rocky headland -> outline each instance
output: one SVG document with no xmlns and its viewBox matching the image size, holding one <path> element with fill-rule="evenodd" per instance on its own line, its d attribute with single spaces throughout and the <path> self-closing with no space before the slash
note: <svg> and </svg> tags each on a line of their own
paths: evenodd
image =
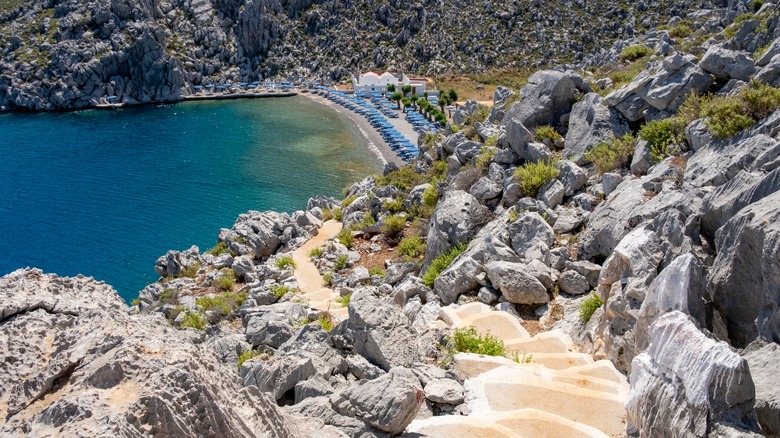
<svg viewBox="0 0 780 438">
<path fill-rule="evenodd" d="M 779 8 L 768 2 L 736 16 L 727 9 L 699 10 L 658 29 L 584 57 L 588 70 L 553 69 L 536 71 L 521 90 L 498 88 L 491 109 L 470 101 L 457 111 L 446 133 L 422 137 L 420 155 L 412 164 L 369 177 L 345 189 L 343 201 L 319 196 L 294 214 L 250 211 L 239 216 L 232 228 L 219 230 L 215 248 L 167 252 L 154 265 L 159 277 L 128 308 L 109 286 L 87 278 L 62 278 L 27 268 L 0 278 L 0 334 L 5 382 L 0 387 L 0 431 L 7 436 L 426 436 L 744 437 L 780 435 L 780 307 L 780 52 Z"/>
</svg>

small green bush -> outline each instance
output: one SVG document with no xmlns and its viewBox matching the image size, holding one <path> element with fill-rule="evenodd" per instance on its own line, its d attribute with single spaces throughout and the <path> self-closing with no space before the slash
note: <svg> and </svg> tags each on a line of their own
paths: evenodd
<svg viewBox="0 0 780 438">
<path fill-rule="evenodd" d="M 180 277 L 191 278 L 195 278 L 198 272 L 201 268 L 201 264 L 198 262 L 197 262 L 185 267 L 180 273 Z"/>
<path fill-rule="evenodd" d="M 498 135 L 494 135 L 490 137 L 484 143 L 486 147 L 496 147 L 498 143 Z"/>
<path fill-rule="evenodd" d="M 336 236 L 337 240 L 343 245 L 348 248 L 352 248 L 353 238 L 352 229 L 349 227 L 344 227 Z"/>
<path fill-rule="evenodd" d="M 629 165 L 635 148 L 636 139 L 630 132 L 619 139 L 614 138 L 610 141 L 601 143 L 585 154 L 585 159 L 591 162 L 595 165 L 598 174 L 603 174 L 616 169 L 620 169 Z"/>
<path fill-rule="evenodd" d="M 497 148 L 493 147 L 484 146 L 481 151 L 481 154 L 477 157 L 476 161 L 476 165 L 478 168 L 487 169 L 492 161 L 497 152 Z"/>
<path fill-rule="evenodd" d="M 399 243 L 397 247 L 397 252 L 403 256 L 413 258 L 417 257 L 421 255 L 425 252 L 425 243 L 421 237 L 417 236 L 409 236 L 402 239 Z"/>
<path fill-rule="evenodd" d="M 243 364 L 248 360 L 256 357 L 260 357 L 262 359 L 270 357 L 268 354 L 262 351 L 258 350 L 250 350 L 241 354 L 238 359 L 238 369 L 240 370 Z"/>
<path fill-rule="evenodd" d="M 763 119 L 772 113 L 780 107 L 780 88 L 776 88 L 759 82 L 754 82 L 749 86 L 744 88 L 740 91 L 739 95 L 746 104 L 746 110 L 749 116 L 758 121 Z"/>
<path fill-rule="evenodd" d="M 406 223 L 406 218 L 402 216 L 396 215 L 384 218 L 382 225 L 382 233 L 391 238 L 394 238 L 400 234 L 404 230 Z"/>
<path fill-rule="evenodd" d="M 579 316 L 582 321 L 587 323 L 591 318 L 594 312 L 600 307 L 604 305 L 604 303 L 601 299 L 595 292 L 591 292 L 591 294 L 580 304 L 579 309 Z"/>
<path fill-rule="evenodd" d="M 207 254 L 210 254 L 215 256 L 220 255 L 226 253 L 232 255 L 234 255 L 233 251 L 229 249 L 226 242 L 218 242 L 214 247 L 206 251 Z"/>
<path fill-rule="evenodd" d="M 288 293 L 292 292 L 296 289 L 282 284 L 277 283 L 270 286 L 269 290 L 274 296 L 278 300 Z"/>
<path fill-rule="evenodd" d="M 400 190 L 407 191 L 425 181 L 425 175 L 420 174 L 415 171 L 414 166 L 408 165 L 382 176 L 375 176 L 374 178 L 378 186 L 392 185 Z"/>
<path fill-rule="evenodd" d="M 388 212 L 395 213 L 402 211 L 404 206 L 404 199 L 400 197 L 390 200 L 384 201 L 383 206 Z"/>
<path fill-rule="evenodd" d="M 639 133 L 642 138 L 647 141 L 648 148 L 652 151 L 652 155 L 655 160 L 659 161 L 669 155 L 669 147 L 684 140 L 683 134 L 685 127 L 680 124 L 681 120 L 676 117 L 665 118 L 667 119 L 655 120 L 645 125 L 640 129 Z"/>
<path fill-rule="evenodd" d="M 464 121 L 463 125 L 469 126 L 473 126 L 477 122 L 481 123 L 485 121 L 491 112 L 491 108 L 484 105 L 480 105 L 473 113 L 466 117 Z"/>
<path fill-rule="evenodd" d="M 336 300 L 342 307 L 347 307 L 349 304 L 351 299 L 352 293 L 349 293 L 345 295 Z"/>
<path fill-rule="evenodd" d="M 130 306 L 136 306 L 140 305 L 141 300 L 139 299 L 141 298 L 136 298 L 131 301 Z"/>
<path fill-rule="evenodd" d="M 291 255 L 285 255 L 275 259 L 275 266 L 283 270 L 289 268 L 295 269 L 297 266 Z"/>
<path fill-rule="evenodd" d="M 335 208 L 332 212 L 333 219 L 340 222 L 342 219 L 342 210 L 339 208 Z"/>
<path fill-rule="evenodd" d="M 474 326 L 468 327 L 456 328 L 452 333 L 448 339 L 448 343 L 454 351 L 494 356 L 506 356 L 506 348 L 503 341 L 490 334 L 480 335 Z"/>
<path fill-rule="evenodd" d="M 764 55 L 771 45 L 771 43 L 770 43 L 756 49 L 753 54 L 752 56 L 756 61 Z"/>
<path fill-rule="evenodd" d="M 176 289 L 166 288 L 163 289 L 163 293 L 157 298 L 161 304 L 165 304 L 174 305 L 178 304 L 178 297 L 179 291 Z"/>
<path fill-rule="evenodd" d="M 422 279 L 425 285 L 429 287 L 433 287 L 436 278 L 445 270 L 446 270 L 455 258 L 465 251 L 467 244 L 461 243 L 452 248 L 448 251 L 440 255 L 433 260 L 423 276 Z"/>
<path fill-rule="evenodd" d="M 232 290 L 235 285 L 235 278 L 228 276 L 218 277 L 215 281 L 215 287 L 219 290 L 227 292 Z"/>
<path fill-rule="evenodd" d="M 314 248 L 310 251 L 309 255 L 311 259 L 312 258 L 319 257 L 323 255 L 324 251 L 322 248 Z"/>
<path fill-rule="evenodd" d="M 330 286 L 333 284 L 332 277 L 333 274 L 330 272 L 328 272 L 323 275 L 323 281 L 325 285 Z"/>
<path fill-rule="evenodd" d="M 545 140 L 549 140 L 554 143 L 557 141 L 564 139 L 553 127 L 548 125 L 544 125 L 537 128 L 535 132 L 535 138 L 537 141 L 542 142 Z"/>
<path fill-rule="evenodd" d="M 653 52 L 653 50 L 646 46 L 642 45 L 633 45 L 627 47 L 623 49 L 619 55 L 619 60 L 630 61 L 634 61 L 640 58 L 651 55 Z"/>
<path fill-rule="evenodd" d="M 332 318 L 329 314 L 327 314 L 319 317 L 315 322 L 322 327 L 325 331 L 329 332 L 333 330 L 334 326 L 334 322 Z"/>
<path fill-rule="evenodd" d="M 341 208 L 344 209 L 345 209 L 355 201 L 358 197 L 357 195 L 353 195 L 344 199 L 341 204 Z"/>
<path fill-rule="evenodd" d="M 346 254 L 342 254 L 337 257 L 334 268 L 337 272 L 342 270 L 346 268 L 347 266 L 348 261 L 348 257 Z"/>
<path fill-rule="evenodd" d="M 198 312 L 193 312 L 188 310 L 184 315 L 180 325 L 181 328 L 193 328 L 199 330 L 205 330 L 207 326 L 207 321 L 205 317 L 202 313 Z"/>
<path fill-rule="evenodd" d="M 751 9 L 755 12 L 758 12 L 761 8 L 763 6 L 764 2 L 763 0 L 752 0 L 750 4 Z"/>
<path fill-rule="evenodd" d="M 362 230 L 368 227 L 376 224 L 376 221 L 373 215 L 368 211 L 359 222 L 352 224 L 351 228 L 355 230 Z"/>
<path fill-rule="evenodd" d="M 322 219 L 323 221 L 327 221 L 333 219 L 333 212 L 329 209 L 326 208 L 322 210 Z"/>
<path fill-rule="evenodd" d="M 446 178 L 448 167 L 446 160 L 437 160 L 432 163 L 430 171 L 430 180 L 432 184 L 442 181 Z"/>
<path fill-rule="evenodd" d="M 559 172 L 554 162 L 548 162 L 540 161 L 536 163 L 527 163 L 522 166 L 517 168 L 514 175 L 519 182 L 525 196 L 535 197 L 539 189 L 547 182 L 557 177 Z"/>
<path fill-rule="evenodd" d="M 436 185 L 432 183 L 432 185 L 425 189 L 422 194 L 421 198 L 424 205 L 428 207 L 434 207 L 439 197 L 439 193 Z"/>
<path fill-rule="evenodd" d="M 386 274 L 386 271 L 382 269 L 378 268 L 371 268 L 373 269 L 369 269 L 369 274 L 372 276 L 379 276 L 384 278 Z"/>
<path fill-rule="evenodd" d="M 715 136 L 722 138 L 728 138 L 733 136 L 753 125 L 756 121 L 745 114 L 743 102 L 738 97 L 714 98 L 710 106 L 703 112 L 707 118 L 705 123 Z"/>
<path fill-rule="evenodd" d="M 691 35 L 693 31 L 690 26 L 689 22 L 682 21 L 676 25 L 670 30 L 669 34 L 671 37 L 680 39 L 682 38 L 686 38 Z"/>
<path fill-rule="evenodd" d="M 239 308 L 248 298 L 248 292 L 229 292 L 223 294 L 211 297 L 203 297 L 196 299 L 196 305 L 204 311 L 213 311 L 218 313 L 223 316 L 231 314 L 235 310 Z"/>
</svg>

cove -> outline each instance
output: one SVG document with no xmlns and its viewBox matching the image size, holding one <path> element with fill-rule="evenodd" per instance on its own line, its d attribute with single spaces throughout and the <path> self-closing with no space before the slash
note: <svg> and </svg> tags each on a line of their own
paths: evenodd
<svg viewBox="0 0 780 438">
<path fill-rule="evenodd" d="M 220 102 L 210 101 L 127 108 L 111 111 L 92 110 L 60 113 L 0 114 L 0 276 L 27 265 L 65 276 L 83 274 L 111 284 L 129 302 L 147 284 L 158 279 L 153 269 L 155 260 L 169 249 L 182 250 L 197 244 L 202 251 L 215 245 L 219 228 L 229 228 L 239 214 L 251 209 L 285 211 L 303 210 L 309 197 L 322 194 L 339 197 L 343 186 L 381 170 L 381 163 L 367 148 L 358 128 L 334 111 L 301 97 Z"/>
</svg>

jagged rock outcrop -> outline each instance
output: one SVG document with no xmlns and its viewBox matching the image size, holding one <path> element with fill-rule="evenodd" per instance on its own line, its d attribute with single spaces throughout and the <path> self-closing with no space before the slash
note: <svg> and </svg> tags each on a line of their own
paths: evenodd
<svg viewBox="0 0 780 438">
<path fill-rule="evenodd" d="M 129 315 L 127 307 L 111 287 L 90 278 L 65 278 L 44 274 L 37 270 L 20 270 L 0 278 L 0 336 L 5 339 L 0 364 L 5 381 L 0 387 L 2 412 L 1 435 L 8 436 L 59 434 L 73 436 L 164 436 L 197 435 L 207 430 L 222 436 L 296 436 L 272 400 L 253 387 L 240 388 L 233 364 L 220 364 L 211 348 L 200 344 L 201 334 L 173 329 L 161 315 Z"/>
<path fill-rule="evenodd" d="M 426 254 L 423 269 L 440 254 L 459 244 L 469 242 L 482 227 L 491 219 L 489 210 L 479 203 L 477 199 L 468 193 L 461 191 L 448 191 L 437 205 L 429 227 L 427 239 Z"/>
<path fill-rule="evenodd" d="M 590 91 L 589 85 L 577 74 L 571 72 L 563 73 L 549 70 L 536 72 L 528 78 L 528 84 L 521 89 L 520 94 L 522 100 L 512 105 L 505 115 L 505 125 L 509 133 L 512 124 L 520 124 L 531 130 L 542 125 L 561 126 L 560 118 L 563 114 L 568 113 L 577 97 Z"/>
<path fill-rule="evenodd" d="M 616 110 L 603 105 L 601 97 L 595 93 L 587 93 L 581 100 L 573 105 L 569 119 L 568 130 L 566 134 L 563 156 L 579 165 L 586 164 L 584 155 L 594 147 L 611 139 L 621 137 L 628 132 L 628 126 Z"/>
</svg>

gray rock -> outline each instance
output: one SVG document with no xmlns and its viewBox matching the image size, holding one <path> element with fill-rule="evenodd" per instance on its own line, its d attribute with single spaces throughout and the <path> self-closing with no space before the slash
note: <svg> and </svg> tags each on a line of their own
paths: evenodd
<svg viewBox="0 0 780 438">
<path fill-rule="evenodd" d="M 583 260 L 579 261 L 567 262 L 565 265 L 567 269 L 576 271 L 587 279 L 588 282 L 591 287 L 597 287 L 602 268 L 600 265 Z M 568 250 L 565 254 L 568 255 Z"/>
<path fill-rule="evenodd" d="M 514 152 L 515 155 L 522 158 L 524 155 L 523 151 L 530 142 L 534 141 L 534 136 L 519 119 L 511 119 L 505 118 L 504 124 L 506 133 L 504 146 Z"/>
<path fill-rule="evenodd" d="M 520 92 L 522 100 L 514 104 L 506 113 L 505 120 L 509 120 L 512 124 L 519 123 L 529 128 L 533 128 L 543 125 L 560 125 L 561 116 L 570 112 L 573 103 L 580 94 L 589 92 L 590 88 L 580 76 L 570 72 L 564 73 L 548 70 L 544 71 L 538 71 L 529 77 L 528 84 L 523 87 Z"/>
<path fill-rule="evenodd" d="M 655 161 L 652 154 L 652 150 L 648 147 L 648 143 L 640 137 L 637 142 L 635 148 L 630 166 L 631 172 L 636 175 L 645 175 Z"/>
<path fill-rule="evenodd" d="M 423 264 L 423 271 L 434 258 L 458 244 L 467 242 L 473 238 L 477 231 L 491 219 L 490 212 L 471 195 L 465 192 L 457 191 L 447 191 L 437 204 L 435 212 L 429 223 L 425 260 Z"/>
<path fill-rule="evenodd" d="M 246 336 L 247 340 L 252 346 L 257 347 L 262 345 L 276 349 L 293 336 L 294 331 L 291 325 L 285 322 L 270 320 L 263 318 L 252 318 L 247 325 L 246 330 Z"/>
<path fill-rule="evenodd" d="M 697 151 L 712 141 L 714 137 L 712 133 L 711 133 L 702 119 L 690 123 L 685 130 L 686 141 L 693 151 Z M 642 171 L 637 173 L 643 173 Z"/>
<path fill-rule="evenodd" d="M 780 435 L 780 388 L 778 388 L 777 365 L 780 361 L 780 346 L 776 343 L 772 342 L 761 346 L 751 345 L 743 356 L 748 363 L 752 380 L 756 389 L 755 400 L 755 409 L 762 434 L 766 436 Z"/>
<path fill-rule="evenodd" d="M 347 357 L 348 371 L 359 380 L 373 380 L 385 374 L 385 371 L 369 362 L 361 356 L 357 355 L 352 355 Z"/>
<path fill-rule="evenodd" d="M 307 324 L 296 332 L 292 337 L 279 347 L 276 354 L 280 356 L 308 359 L 311 360 L 317 375 L 325 379 L 329 378 L 335 374 L 344 374 L 347 370 L 347 364 L 340 353 L 335 349 L 332 338 L 329 333 L 317 324 Z"/>
<path fill-rule="evenodd" d="M 666 58 L 650 70 L 642 72 L 629 84 L 609 94 L 604 100 L 609 107 L 614 107 L 630 122 L 645 119 L 661 112 L 674 113 L 691 93 L 701 94 L 707 91 L 712 83 L 712 77 L 695 64 L 696 58 L 691 55 L 675 54 Z"/>
<path fill-rule="evenodd" d="M 240 334 L 231 334 L 223 336 L 213 336 L 205 343 L 213 349 L 220 362 L 233 366 L 238 363 L 238 359 L 241 354 L 252 349 L 251 345 L 244 340 L 244 336 Z"/>
<path fill-rule="evenodd" d="M 565 196 L 571 196 L 583 187 L 587 182 L 588 177 L 587 172 L 571 161 L 565 160 L 560 160 L 556 165 L 559 170 L 558 180 L 562 182 L 564 186 L 564 192 Z"/>
<path fill-rule="evenodd" d="M 500 298 L 500 294 L 491 288 L 485 287 L 481 287 L 478 292 L 477 296 L 477 300 L 485 304 L 490 305 L 496 304 Z"/>
<path fill-rule="evenodd" d="M 482 149 L 483 144 L 472 141 L 468 141 L 458 145 L 455 149 L 454 153 L 458 160 L 461 165 L 464 165 L 470 162 L 472 159 L 480 154 Z"/>
<path fill-rule="evenodd" d="M 719 79 L 737 79 L 747 81 L 756 70 L 752 59 L 748 57 L 746 53 L 727 49 L 722 46 L 711 46 L 704 55 L 698 65 L 705 71 L 710 73 Z"/>
<path fill-rule="evenodd" d="M 562 271 L 566 265 L 570 255 L 568 249 L 564 247 L 559 247 L 551 250 L 550 253 L 550 267 L 558 271 Z"/>
<path fill-rule="evenodd" d="M 315 377 L 310 379 L 298 382 L 294 388 L 294 402 L 297 404 L 308 398 L 324 396 L 328 396 L 334 393 L 334 390 L 330 384 L 321 378 Z"/>
<path fill-rule="evenodd" d="M 563 201 L 565 189 L 563 184 L 558 179 L 553 179 L 544 184 L 540 189 L 537 198 L 545 203 L 549 208 L 553 209 L 562 203 Z"/>
<path fill-rule="evenodd" d="M 276 400 L 280 399 L 288 391 L 294 388 L 298 382 L 308 379 L 317 373 L 311 359 L 292 356 L 275 356 L 268 360 L 248 360 L 241 366 L 240 374 L 243 386 L 256 386 L 260 391 L 268 393 Z"/>
<path fill-rule="evenodd" d="M 569 119 L 569 125 L 565 140 L 563 156 L 578 164 L 586 164 L 585 154 L 599 144 L 621 137 L 628 132 L 628 125 L 617 110 L 609 108 L 603 104 L 601 97 L 595 93 L 587 93 L 582 100 L 574 104 Z"/>
<path fill-rule="evenodd" d="M 589 292 L 591 288 L 586 278 L 575 270 L 568 270 L 561 275 L 558 281 L 561 291 L 573 295 L 581 295 Z"/>
<path fill-rule="evenodd" d="M 193 246 L 187 250 L 182 252 L 170 250 L 164 255 L 157 259 L 154 270 L 157 274 L 164 277 L 168 276 L 179 277 L 184 270 L 196 264 L 201 263 L 201 259 L 199 254 L 199 250 L 197 246 Z"/>
<path fill-rule="evenodd" d="M 559 210 L 559 215 L 553 226 L 553 232 L 563 234 L 572 232 L 579 228 L 583 222 L 583 218 L 573 209 L 562 207 Z"/>
<path fill-rule="evenodd" d="M 404 306 L 409 299 L 416 296 L 420 298 L 422 304 L 427 302 L 432 291 L 422 281 L 419 277 L 412 276 L 408 276 L 394 288 L 391 297 L 392 302 L 398 306 Z"/>
<path fill-rule="evenodd" d="M 537 212 L 529 212 L 520 214 L 516 221 L 512 223 L 509 227 L 512 249 L 521 257 L 529 260 L 535 257 L 540 251 L 549 250 L 553 243 L 554 237 L 552 228 Z"/>
<path fill-rule="evenodd" d="M 690 436 L 705 436 L 713 424 L 732 425 L 747 431 L 758 431 L 752 400 L 756 395 L 747 362 L 725 343 L 709 338 L 697 328 L 695 322 L 681 312 L 674 311 L 660 317 L 650 330 L 651 343 L 647 352 L 636 357 L 632 363 L 630 381 L 632 390 L 627 403 L 629 430 L 639 431 L 640 436 L 673 436 L 684 430 Z"/>
<path fill-rule="evenodd" d="M 363 438 L 372 438 L 378 436 L 377 431 L 359 419 L 347 415 L 343 415 L 335 411 L 329 397 L 322 396 L 320 397 L 309 397 L 294 405 L 287 407 L 288 412 L 294 415 L 297 420 L 303 417 L 313 418 L 322 421 L 312 431 L 310 436 L 315 435 L 319 437 L 324 435 L 324 438 L 330 438 L 324 433 L 327 427 L 335 428 L 338 433 L 335 437 L 342 438 L 345 436 Z M 321 427 L 322 424 L 328 425 L 325 427 Z"/>
<path fill-rule="evenodd" d="M 470 187 L 469 193 L 475 197 L 476 199 L 484 201 L 493 199 L 499 197 L 503 190 L 502 185 L 488 177 L 482 177 Z"/>
<path fill-rule="evenodd" d="M 618 186 L 623 181 L 623 177 L 621 175 L 613 173 L 606 173 L 602 175 L 602 185 L 604 192 L 605 197 L 608 197 Z"/>
<path fill-rule="evenodd" d="M 67 278 L 28 269 L 13 272 L 0 278 L 0 333 L 3 343 L 0 371 L 4 377 L 0 398 L 4 413 L 0 435 L 13 436 L 59 434 L 63 436 L 106 436 L 117 430 L 129 436 L 145 436 L 153 429 L 162 436 L 196 436 L 206 429 L 220 436 L 252 437 L 261 434 L 284 437 L 295 436 L 288 428 L 289 419 L 283 417 L 272 399 L 253 388 L 242 388 L 235 376 L 235 363 L 219 362 L 226 357 L 222 348 L 215 352 L 199 331 L 175 329 L 157 313 L 130 315 L 124 302 L 110 286 L 86 277 Z M 40 404 L 45 396 L 45 406 Z"/>
<path fill-rule="evenodd" d="M 717 231 L 715 243 L 717 255 L 711 270 L 709 285 L 715 309 L 724 320 L 731 343 L 737 347 L 744 347 L 758 337 L 765 339 L 780 339 L 780 310 L 776 304 L 780 301 L 780 260 L 776 257 L 767 255 L 780 253 L 780 192 L 776 192 L 743 209 Z"/>
<path fill-rule="evenodd" d="M 251 258 L 251 257 L 245 255 L 234 258 L 232 267 L 234 271 L 237 278 L 242 279 L 250 279 L 254 277 L 255 273 L 255 266 Z"/>
<path fill-rule="evenodd" d="M 458 405 L 464 402 L 464 386 L 452 379 L 434 379 L 427 383 L 424 388 L 425 397 L 432 402 L 441 404 Z"/>
<path fill-rule="evenodd" d="M 385 283 L 394 285 L 402 280 L 409 274 L 415 274 L 419 273 L 420 268 L 418 264 L 413 262 L 409 262 L 405 263 L 395 263 L 389 266 L 387 269 L 385 277 Z"/>
<path fill-rule="evenodd" d="M 776 55 L 780 54 L 780 40 L 774 39 L 770 44 L 765 51 L 755 62 L 756 66 L 762 67 L 768 64 Z"/>
<path fill-rule="evenodd" d="M 399 366 L 410 366 L 420 358 L 417 351 L 416 333 L 410 326 L 409 321 L 400 307 L 390 304 L 378 299 L 355 292 L 349 306 L 348 328 L 352 333 L 354 340 L 354 351 L 384 370 Z"/>
<path fill-rule="evenodd" d="M 331 400 L 336 411 L 340 413 L 358 418 L 376 428 L 392 434 L 400 434 L 413 419 L 424 400 L 423 392 L 418 379 L 411 370 L 404 368 L 393 368 L 386 374 L 376 379 L 367 381 L 359 381 L 341 393 L 332 396 Z"/>
<path fill-rule="evenodd" d="M 347 280 L 349 287 L 355 287 L 370 281 L 370 274 L 367 268 L 360 266 L 353 269 L 349 276 Z"/>
<path fill-rule="evenodd" d="M 495 289 L 500 290 L 507 301 L 516 304 L 532 304 L 545 303 L 549 301 L 549 297 L 546 289 L 542 283 L 525 269 L 525 265 L 518 263 L 492 261 L 485 264 L 485 268 L 488 278 Z"/>
<path fill-rule="evenodd" d="M 414 206 L 418 206 L 422 205 L 422 196 L 425 191 L 432 185 L 427 183 L 425 184 L 417 185 L 410 190 L 409 194 L 404 201 L 404 207 L 407 211 L 411 210 Z"/>
</svg>

